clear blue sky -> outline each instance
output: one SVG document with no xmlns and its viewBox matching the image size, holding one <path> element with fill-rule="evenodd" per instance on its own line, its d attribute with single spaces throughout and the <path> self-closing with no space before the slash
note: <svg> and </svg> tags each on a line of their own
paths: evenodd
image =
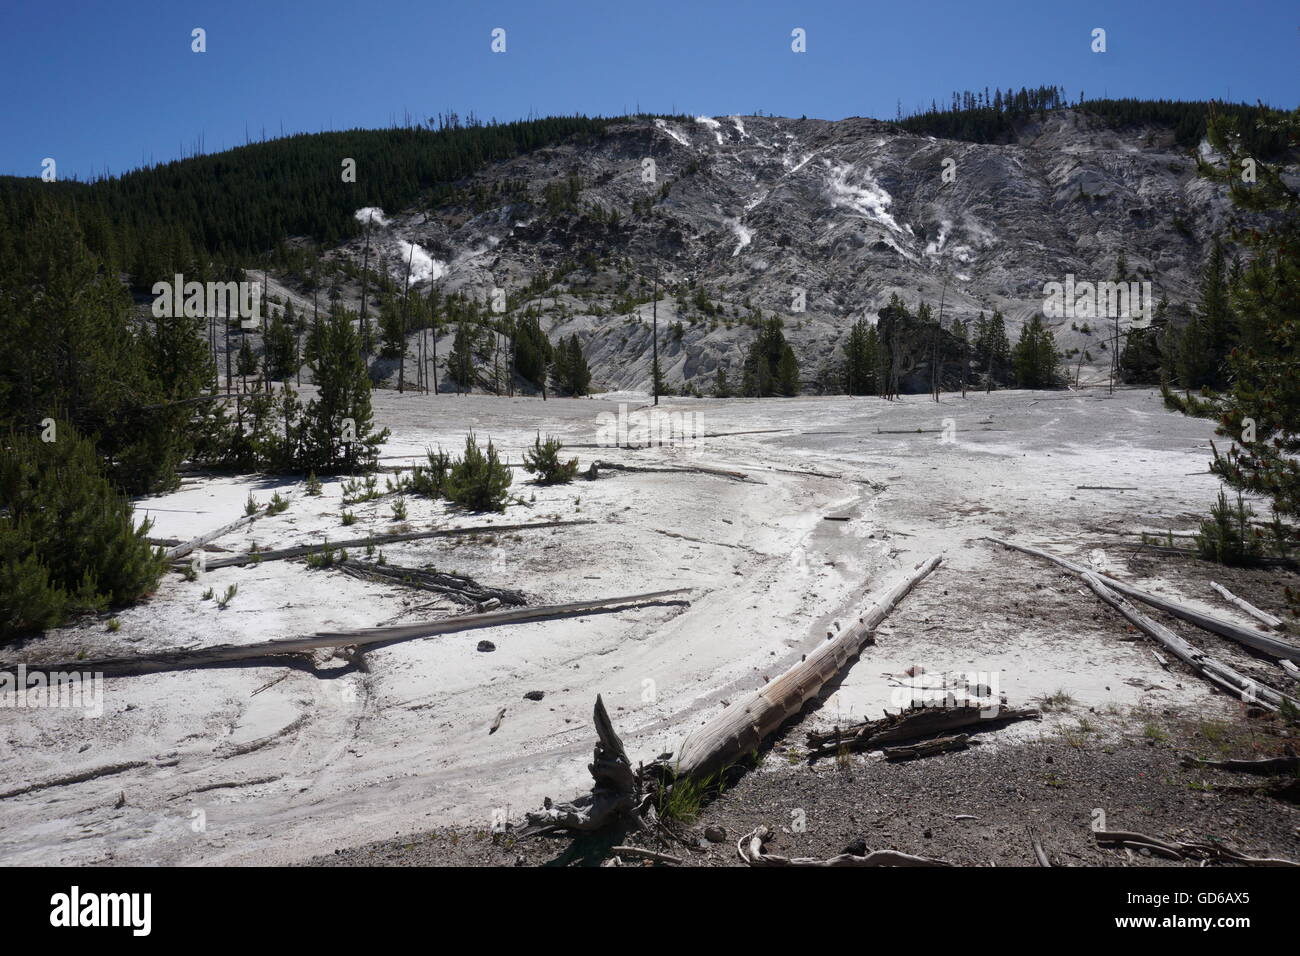
<svg viewBox="0 0 1300 956">
<path fill-rule="evenodd" d="M 43 157 L 56 157 L 61 178 L 124 171 L 145 162 L 173 159 L 201 140 L 208 152 L 285 132 L 387 125 L 449 109 L 502 119 L 577 112 L 608 115 L 630 112 L 754 113 L 835 118 L 855 115 L 893 118 L 899 99 L 905 109 L 947 99 L 953 89 L 1059 84 L 1070 94 L 1192 99 L 1227 98 L 1294 108 L 1300 100 L 1300 7 L 1292 0 L 1129 2 L 839 0 L 802 2 L 695 0 L 520 0 L 393 0 L 135 2 L 6 0 L 0 36 L 4 89 L 0 111 L 0 173 L 38 175 Z M 807 31 L 807 53 L 792 53 L 790 32 L 797 26 Z M 1107 29 L 1107 53 L 1090 52 L 1092 28 Z M 207 29 L 207 53 L 190 52 L 193 27 Z M 506 29 L 507 53 L 490 52 L 490 31 Z"/>
</svg>

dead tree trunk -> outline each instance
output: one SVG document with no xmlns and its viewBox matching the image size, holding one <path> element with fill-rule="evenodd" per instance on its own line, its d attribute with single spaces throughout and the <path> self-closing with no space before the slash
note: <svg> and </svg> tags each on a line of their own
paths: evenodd
<svg viewBox="0 0 1300 956">
<path fill-rule="evenodd" d="M 1113 578 L 1106 577 L 1105 583 L 1115 591 L 1143 602 L 1196 625 L 1276 658 L 1300 662 L 1300 648 L 1276 638 L 1194 609 L 1182 603 L 1140 589 Z M 1090 569 L 1036 548 L 1016 544 L 993 537 L 987 537 L 990 541 L 1020 552 L 1043 558 L 1081 576 L 1092 573 Z"/>
<path fill-rule="evenodd" d="M 675 779 L 704 780 L 733 764 L 744 755 L 760 746 L 764 739 L 796 713 L 853 659 L 872 638 L 874 629 L 909 591 L 941 562 L 941 556 L 934 556 L 919 565 L 904 579 L 886 591 L 856 623 L 822 645 L 785 673 L 730 706 L 690 734 L 678 749 L 672 768 Z"/>
<path fill-rule="evenodd" d="M 1245 701 L 1257 703 L 1272 710 L 1278 710 L 1285 700 L 1300 709 L 1300 702 L 1244 675 L 1229 666 L 1203 654 L 1171 630 L 1143 615 L 1097 575 L 1086 571 L 1082 576 L 1092 590 L 1104 601 L 1116 609 L 1136 627 L 1158 642 L 1195 671 L 1211 682 Z"/>
<path fill-rule="evenodd" d="M 640 784 L 622 743 L 613 727 L 600 694 L 594 706 L 594 718 L 598 739 L 589 769 L 594 779 L 591 793 L 568 804 L 553 805 L 548 798 L 542 811 L 528 813 L 529 832 L 533 833 L 556 829 L 587 832 L 602 828 L 621 819 L 639 828 L 636 812 L 640 799 Z"/>
</svg>

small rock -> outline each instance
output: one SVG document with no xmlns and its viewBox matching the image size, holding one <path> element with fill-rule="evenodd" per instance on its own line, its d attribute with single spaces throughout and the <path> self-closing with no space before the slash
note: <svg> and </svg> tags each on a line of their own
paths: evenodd
<svg viewBox="0 0 1300 956">
<path fill-rule="evenodd" d="M 492 642 L 488 640 L 482 640 L 478 642 L 477 649 L 480 652 L 491 652 L 496 649 L 496 645 Z"/>
<path fill-rule="evenodd" d="M 527 692 L 524 696 L 524 699 L 535 701 L 539 701 L 543 699 L 544 695 L 543 691 L 536 690 Z"/>
<path fill-rule="evenodd" d="M 704 838 L 712 843 L 720 843 L 725 842 L 727 837 L 725 829 L 719 826 L 709 826 L 704 829 Z"/>
<path fill-rule="evenodd" d="M 841 852 L 847 854 L 858 856 L 862 856 L 866 855 L 867 849 L 866 844 L 864 839 L 858 838 L 846 846 Z"/>
</svg>

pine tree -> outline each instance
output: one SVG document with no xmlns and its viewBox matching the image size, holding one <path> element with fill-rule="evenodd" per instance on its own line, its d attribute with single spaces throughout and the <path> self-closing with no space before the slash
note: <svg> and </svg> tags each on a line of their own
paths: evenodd
<svg viewBox="0 0 1300 956">
<path fill-rule="evenodd" d="M 844 389 L 848 395 L 870 395 L 875 393 L 878 387 L 877 374 L 879 341 L 876 329 L 861 317 L 851 327 L 848 339 L 843 348 L 846 356 L 844 370 Z"/>
<path fill-rule="evenodd" d="M 716 372 L 715 382 L 713 390 L 713 396 L 717 398 L 726 398 L 731 397 L 731 390 L 725 368 L 719 365 Z"/>
<path fill-rule="evenodd" d="M 445 483 L 446 494 L 449 500 L 467 509 L 475 511 L 504 511 L 512 478 L 510 469 L 500 461 L 492 441 L 488 441 L 486 453 L 478 447 L 472 431 L 467 436 L 464 456 L 452 466 Z"/>
<path fill-rule="evenodd" d="M 1041 315 L 1036 314 L 1022 328 L 1018 342 L 1012 352 L 1012 363 L 1017 384 L 1020 388 L 1033 389 L 1047 388 L 1059 384 L 1059 354 L 1055 347 L 1054 336 L 1043 324 Z"/>
<path fill-rule="evenodd" d="M 146 520 L 135 526 L 130 503 L 105 476 L 94 446 L 67 420 L 55 420 L 51 431 L 40 436 L 12 429 L 0 442 L 0 640 L 61 622 L 66 614 L 132 603 L 155 587 L 166 564 L 161 553 L 146 541 L 153 522 Z"/>
<path fill-rule="evenodd" d="M 460 389 L 472 388 L 475 377 L 475 327 L 466 321 L 461 321 L 457 327 L 452 346 L 447 358 L 447 374 Z"/>
<path fill-rule="evenodd" d="M 1201 173 L 1228 185 L 1235 205 L 1271 216 L 1270 225 L 1242 237 L 1253 253 L 1232 290 L 1232 302 L 1242 322 L 1241 345 L 1229 355 L 1230 383 L 1218 432 L 1233 443 L 1223 453 L 1216 448 L 1212 469 L 1235 489 L 1271 498 L 1280 535 L 1294 543 L 1300 511 L 1300 381 L 1300 193 L 1282 177 L 1280 167 L 1257 161 L 1257 181 L 1245 184 L 1240 177 L 1244 159 L 1251 158 L 1231 120 L 1216 116 L 1210 121 L 1209 142 L 1227 160 L 1221 168 L 1203 160 Z M 1261 132 L 1294 142 L 1300 135 L 1300 109 L 1273 118 Z M 1294 609 L 1300 612 L 1300 594 L 1287 590 Z"/>
<path fill-rule="evenodd" d="M 339 307 L 320 323 L 317 352 L 311 367 L 318 394 L 307 405 L 301 428 L 302 464 L 304 469 L 324 474 L 339 470 L 355 472 L 358 468 L 374 466 L 379 447 L 388 437 L 388 428 L 374 433 L 370 380 L 360 349 L 359 337 L 353 327 L 351 313 Z"/>
</svg>

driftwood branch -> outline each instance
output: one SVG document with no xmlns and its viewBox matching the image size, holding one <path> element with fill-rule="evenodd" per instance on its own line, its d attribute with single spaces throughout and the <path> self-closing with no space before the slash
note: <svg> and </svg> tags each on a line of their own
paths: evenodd
<svg viewBox="0 0 1300 956">
<path fill-rule="evenodd" d="M 969 736 L 965 734 L 943 737 L 914 744 L 883 748 L 883 754 L 886 760 L 897 762 L 918 759 L 936 754 L 968 749 L 969 743 Z"/>
<path fill-rule="evenodd" d="M 613 598 L 476 614 L 465 614 L 440 620 L 413 624 L 318 633 L 313 636 L 193 649 L 176 649 L 131 657 L 76 660 L 58 664 L 40 665 L 49 669 L 97 673 L 105 677 L 191 669 L 214 664 L 271 660 L 282 665 L 285 655 L 298 655 L 321 649 L 348 646 L 382 645 L 407 640 L 476 629 L 570 617 L 662 603 L 688 593 L 691 589 L 681 588 Z M 16 672 L 16 665 L 0 665 L 0 672 Z"/>
<path fill-rule="evenodd" d="M 944 706 L 915 705 L 898 713 L 876 720 L 860 722 L 841 729 L 808 732 L 807 739 L 810 749 L 809 757 L 832 756 L 844 748 L 850 751 L 881 749 L 886 745 L 942 734 L 955 729 L 977 725 L 992 727 L 1014 721 L 1040 719 L 1040 712 L 1033 709 L 1019 709 L 986 703 L 953 701 Z"/>
<path fill-rule="evenodd" d="M 1145 849 L 1154 854 L 1177 860 L 1188 858 L 1219 862 L 1235 863 L 1243 865 L 1277 867 L 1300 867 L 1300 863 L 1286 859 L 1276 858 L 1259 858 L 1247 856 L 1219 843 L 1203 842 L 1184 842 L 1168 841 L 1136 832 L 1117 830 L 1094 830 L 1094 835 L 1098 844 L 1125 847 L 1139 850 Z"/>
<path fill-rule="evenodd" d="M 187 555 L 196 549 L 212 541 L 252 522 L 258 518 L 266 515 L 260 510 L 252 515 L 245 515 L 234 521 L 205 533 L 197 537 L 178 544 L 165 550 L 164 557 L 169 560 L 174 561 Z M 140 510 L 148 511 L 147 507 Z"/>
<path fill-rule="evenodd" d="M 1300 648 L 1271 636 L 1200 611 L 1180 602 L 1140 589 L 1106 575 L 1105 584 L 1116 592 L 1143 602 L 1196 625 L 1276 658 L 1300 662 Z M 1037 548 L 1016 544 L 994 537 L 987 537 L 991 541 L 1011 549 L 1045 559 L 1079 575 L 1093 573 L 1090 569 Z"/>
<path fill-rule="evenodd" d="M 765 852 L 764 845 L 773 835 L 769 827 L 761 826 L 744 836 L 737 842 L 737 851 L 742 861 L 751 866 L 798 867 L 802 868 L 819 867 L 946 867 L 951 865 L 944 861 L 922 857 L 891 850 L 876 850 L 863 855 L 844 853 L 827 859 L 807 858 L 789 858 Z"/>
<path fill-rule="evenodd" d="M 1255 618 L 1268 627 L 1275 629 L 1280 629 L 1284 623 L 1282 619 L 1261 610 L 1249 602 L 1239 597 L 1225 587 L 1212 580 L 1209 585 L 1226 600 L 1250 616 Z"/>
<path fill-rule="evenodd" d="M 758 748 L 767 737 L 798 711 L 850 662 L 873 637 L 873 630 L 914 586 L 938 566 L 942 558 L 934 556 L 918 565 L 910 574 L 890 588 L 852 625 L 808 654 L 805 659 L 761 688 L 729 706 L 690 734 L 678 749 L 672 768 L 674 778 L 704 780 L 733 764 L 744 755 Z"/>
</svg>

